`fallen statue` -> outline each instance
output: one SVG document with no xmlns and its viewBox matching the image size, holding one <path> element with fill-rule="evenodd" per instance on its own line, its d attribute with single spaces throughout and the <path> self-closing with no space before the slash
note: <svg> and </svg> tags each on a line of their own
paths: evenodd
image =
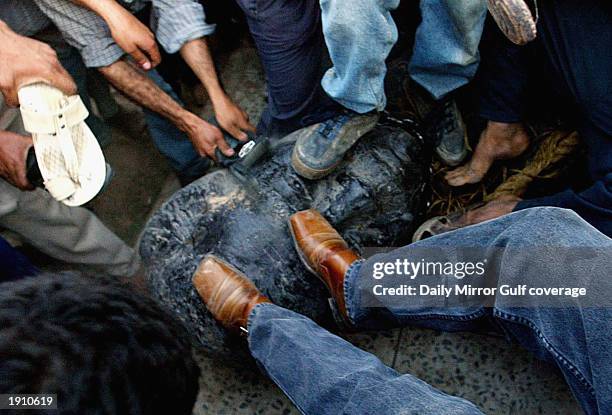
<svg viewBox="0 0 612 415">
<path fill-rule="evenodd" d="M 153 293 L 189 327 L 200 349 L 219 358 L 238 359 L 247 355 L 244 343 L 227 334 L 208 312 L 191 283 L 192 276 L 202 258 L 210 252 L 232 264 L 250 277 L 258 288 L 275 303 L 301 313 L 328 327 L 333 327 L 333 321 L 322 283 L 304 268 L 294 249 L 287 225 L 288 216 L 297 211 L 313 207 L 320 211 L 340 232 L 352 247 L 399 246 L 407 243 L 419 219 L 416 213 L 422 211 L 425 187 L 429 179 L 429 160 L 422 140 L 416 131 L 386 122 L 362 138 L 350 152 L 341 166 L 328 177 L 319 181 L 309 181 L 298 176 L 291 167 L 290 158 L 294 140 L 291 135 L 275 143 L 269 154 L 251 169 L 247 178 L 240 178 L 229 169 L 221 169 L 207 175 L 176 193 L 150 220 L 142 237 L 140 251 L 146 267 L 149 285 Z"/>
</svg>

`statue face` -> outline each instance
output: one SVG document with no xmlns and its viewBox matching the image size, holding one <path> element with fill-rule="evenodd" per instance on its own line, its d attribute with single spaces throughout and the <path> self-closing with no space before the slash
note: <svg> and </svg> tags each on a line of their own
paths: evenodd
<svg viewBox="0 0 612 415">
<path fill-rule="evenodd" d="M 275 145 L 272 153 L 252 168 L 251 184 L 240 181 L 226 169 L 213 172 L 178 192 L 151 219 L 143 236 L 141 250 L 152 291 L 187 324 L 204 350 L 220 357 L 240 359 L 248 355 L 235 356 L 243 343 L 229 337 L 207 311 L 191 284 L 192 275 L 202 258 L 209 253 L 217 255 L 245 273 L 272 302 L 310 317 L 324 325 L 333 325 L 327 302 L 327 296 L 323 285 L 303 267 L 294 249 L 287 226 L 288 217 L 297 211 L 313 207 L 320 211 L 356 249 L 368 246 L 400 246 L 406 243 L 416 224 L 415 217 L 423 202 L 424 183 L 428 181 L 427 165 L 421 141 L 400 128 L 379 126 L 353 148 L 343 164 L 329 176 L 318 181 L 305 180 L 298 176 L 289 165 L 293 141 L 290 135 Z"/>
</svg>

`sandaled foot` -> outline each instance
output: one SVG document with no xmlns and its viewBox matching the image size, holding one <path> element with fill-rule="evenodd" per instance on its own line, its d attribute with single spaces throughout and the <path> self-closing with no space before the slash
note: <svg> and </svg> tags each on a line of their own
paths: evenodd
<svg viewBox="0 0 612 415">
<path fill-rule="evenodd" d="M 503 216 L 512 212 L 521 199 L 512 195 L 506 195 L 487 203 L 482 202 L 471 206 L 464 211 L 457 211 L 445 216 L 440 216 L 429 219 L 421 225 L 413 235 L 413 242 L 417 242 L 424 239 L 476 224 Z"/>
<path fill-rule="evenodd" d="M 468 210 L 461 219 L 461 222 L 465 224 L 465 226 L 473 225 L 501 217 L 512 212 L 521 199 L 512 195 L 506 195 L 492 201 L 477 209 Z"/>
<path fill-rule="evenodd" d="M 226 262 L 212 255 L 208 255 L 202 261 L 194 274 L 192 281 L 198 293 L 215 319 L 227 329 L 234 332 L 246 332 L 247 323 L 249 314 L 256 305 L 270 302 L 268 298 L 262 295 L 255 286 L 246 276 Z"/>
<path fill-rule="evenodd" d="M 488 9 L 500 29 L 509 40 L 518 45 L 523 45 L 534 40 L 537 35 L 536 22 L 528 6 L 524 0 L 488 0 Z"/>
<path fill-rule="evenodd" d="M 344 297 L 344 277 L 352 263 L 360 259 L 357 253 L 350 249 L 347 243 L 320 213 L 313 209 L 299 212 L 291 216 L 289 225 L 295 246 L 302 261 L 308 269 L 325 283 L 342 316 L 346 321 L 347 315 Z"/>
<path fill-rule="evenodd" d="M 484 177 L 496 160 L 510 159 L 518 156 L 524 152 L 529 146 L 529 136 L 522 124 L 512 124 L 489 122 L 487 127 L 483 132 L 472 159 L 466 164 L 447 173 L 445 177 L 446 181 L 452 186 L 456 187 L 480 182 Z"/>
</svg>

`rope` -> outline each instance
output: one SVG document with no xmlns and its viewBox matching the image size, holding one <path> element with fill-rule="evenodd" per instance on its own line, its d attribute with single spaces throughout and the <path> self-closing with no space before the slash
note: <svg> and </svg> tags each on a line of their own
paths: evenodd
<svg viewBox="0 0 612 415">
<path fill-rule="evenodd" d="M 575 132 L 571 132 L 555 131 L 545 138 L 534 156 L 522 170 L 518 170 L 515 175 L 511 176 L 492 193 L 488 195 L 483 199 L 487 202 L 493 200 L 505 195 L 511 195 L 520 196 L 524 195 L 531 183 L 536 179 L 548 179 L 556 177 L 560 175 L 562 171 L 561 166 L 558 164 L 574 152 L 580 144 L 579 135 Z"/>
</svg>

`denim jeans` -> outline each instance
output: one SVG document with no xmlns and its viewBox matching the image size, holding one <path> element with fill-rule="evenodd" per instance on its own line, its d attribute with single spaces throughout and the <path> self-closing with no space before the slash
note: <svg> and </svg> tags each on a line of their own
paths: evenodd
<svg viewBox="0 0 612 415">
<path fill-rule="evenodd" d="M 326 93 L 343 106 L 359 113 L 366 113 L 373 110 L 382 111 L 386 105 L 386 99 L 384 91 L 384 80 L 386 73 L 386 59 L 398 38 L 398 32 L 390 12 L 399 6 L 399 0 L 352 0 L 349 8 L 345 1 L 335 0 L 320 0 L 323 33 L 332 62 L 334 66 L 325 73 L 321 83 Z"/>
<path fill-rule="evenodd" d="M 476 73 L 479 62 L 479 45 L 482 34 L 487 13 L 487 5 L 485 0 L 421 0 L 420 5 L 422 17 L 422 21 L 417 30 L 414 49 L 409 69 L 412 78 L 432 94 L 435 99 L 439 99 L 470 82 Z"/>
<path fill-rule="evenodd" d="M 158 150 L 165 156 L 176 173 L 182 185 L 185 185 L 204 175 L 210 169 L 212 162 L 207 157 L 202 157 L 198 154 L 189 138 L 166 118 L 152 111 L 145 109 L 145 118 L 149 133 Z M 148 76 L 155 84 L 176 101 L 182 105 L 181 101 L 170 85 L 162 78 L 156 70 L 147 71 Z"/>
<path fill-rule="evenodd" d="M 595 248 L 611 252 L 612 240 L 602 234 L 571 211 L 554 208 L 537 208 L 514 213 L 499 219 L 445 234 L 405 247 L 391 253 L 358 262 L 350 269 L 345 278 L 345 296 L 349 316 L 356 328 L 374 329 L 383 327 L 415 325 L 446 331 L 471 330 L 500 333 L 517 342 L 540 358 L 557 364 L 573 392 L 587 414 L 603 414 L 612 411 L 612 386 L 609 380 L 612 369 L 611 349 L 612 339 L 612 313 L 609 308 L 583 307 L 577 300 L 573 307 L 542 307 L 536 304 L 526 307 L 511 307 L 496 297 L 491 307 L 450 308 L 442 305 L 437 309 L 419 307 L 417 296 L 403 307 L 374 308 L 364 306 L 361 280 L 373 277 L 367 271 L 376 260 L 408 258 L 421 248 L 434 249 L 451 259 L 458 260 L 459 247 L 471 246 L 496 255 L 521 250 L 525 255 L 505 255 L 499 284 L 520 284 L 524 268 L 539 264 L 542 273 L 552 276 L 573 274 L 560 269 L 569 265 L 566 261 L 538 256 L 536 247 L 564 247 L 568 249 Z M 307 318 L 271 304 L 258 305 L 249 317 L 249 346 L 252 354 L 262 368 L 304 414 L 394 414 L 399 413 L 438 414 L 476 414 L 480 412 L 474 405 L 462 399 L 446 395 L 409 374 L 402 375 L 383 364 L 380 360 L 321 328 Z M 586 259 L 586 268 L 570 270 L 585 272 L 595 281 L 600 281 L 604 296 L 610 293 L 609 271 L 610 256 L 601 255 Z M 561 285 L 571 286 L 573 281 L 557 281 Z"/>
<path fill-rule="evenodd" d="M 321 0 L 323 32 L 334 66 L 325 75 L 321 84 L 328 95 L 346 107 L 360 113 L 384 109 L 386 102 L 384 91 L 384 79 L 386 72 L 385 60 L 397 39 L 397 29 L 389 11 L 399 6 L 399 0 L 365 0 L 353 1 L 350 8 L 337 0 Z M 417 31 L 409 70 L 412 78 L 431 93 L 434 98 L 439 99 L 469 82 L 475 75 L 479 61 L 479 45 L 487 12 L 486 0 L 420 0 L 422 21 Z"/>
</svg>

